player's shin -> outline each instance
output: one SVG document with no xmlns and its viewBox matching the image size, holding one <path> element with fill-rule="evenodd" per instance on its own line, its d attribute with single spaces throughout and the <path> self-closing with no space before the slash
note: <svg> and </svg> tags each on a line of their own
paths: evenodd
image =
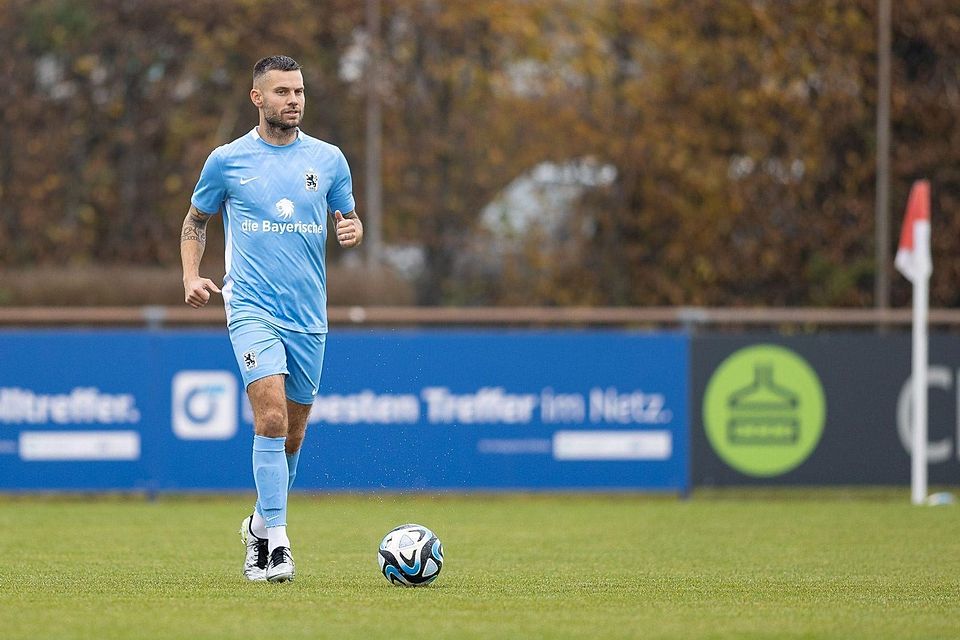
<svg viewBox="0 0 960 640">
<path fill-rule="evenodd" d="M 254 511 L 251 528 L 254 535 L 263 539 L 267 539 L 267 523 L 263 513 L 263 509 L 258 499 L 254 506 Z M 292 487 L 297 474 L 297 470 L 300 454 L 299 450 L 292 454 L 286 454 L 288 474 L 287 490 L 289 498 L 289 492 Z"/>
<path fill-rule="evenodd" d="M 253 468 L 258 497 L 259 512 L 263 515 L 268 530 L 286 525 L 288 471 L 286 454 L 284 450 L 285 438 L 272 438 L 256 435 L 254 439 L 253 454 Z"/>
<path fill-rule="evenodd" d="M 286 454 L 286 458 L 288 471 L 288 481 L 287 486 L 288 494 L 292 487 L 297 474 L 297 470 L 300 454 L 300 450 L 298 450 L 292 454 Z"/>
</svg>

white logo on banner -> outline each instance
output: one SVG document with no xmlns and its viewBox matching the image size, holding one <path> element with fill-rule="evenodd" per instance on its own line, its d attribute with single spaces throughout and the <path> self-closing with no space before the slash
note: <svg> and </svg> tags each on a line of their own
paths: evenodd
<svg viewBox="0 0 960 640">
<path fill-rule="evenodd" d="M 18 387 L 0 387 L 0 424 L 42 424 L 46 423 L 59 424 L 106 424 L 139 423 L 141 416 L 134 395 L 105 393 L 95 387 L 76 387 L 68 393 L 46 394 Z"/>
<path fill-rule="evenodd" d="M 905 451 L 911 454 L 913 447 L 913 430 L 911 418 L 912 404 L 912 375 L 907 377 L 900 391 L 897 407 L 897 422 L 898 434 Z M 950 391 L 954 384 L 952 370 L 943 366 L 931 365 L 928 372 L 928 388 Z M 936 441 L 928 442 L 927 455 L 928 463 L 937 464 L 949 461 L 954 444 L 949 437 Z M 960 460 L 960 445 L 956 451 L 956 457 Z M 958 434 L 960 434 L 960 420 L 958 420 Z M 960 402 L 960 390 L 956 395 Z M 960 379 L 960 370 L 957 377 Z"/>
<path fill-rule="evenodd" d="M 173 377 L 172 390 L 172 426 L 174 434 L 180 439 L 191 440 L 222 440 L 231 438 L 236 434 L 238 423 L 238 394 L 236 378 L 230 371 L 180 371 Z"/>
</svg>

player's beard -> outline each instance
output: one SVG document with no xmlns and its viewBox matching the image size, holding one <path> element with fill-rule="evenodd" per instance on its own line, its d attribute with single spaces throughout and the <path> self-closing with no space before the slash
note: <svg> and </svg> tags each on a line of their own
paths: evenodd
<svg viewBox="0 0 960 640">
<path fill-rule="evenodd" d="M 264 115 L 265 120 L 268 125 L 275 130 L 284 131 L 297 128 L 302 121 L 302 111 L 298 112 L 296 122 L 292 123 L 289 121 L 285 121 L 281 112 L 276 112 Z"/>
</svg>

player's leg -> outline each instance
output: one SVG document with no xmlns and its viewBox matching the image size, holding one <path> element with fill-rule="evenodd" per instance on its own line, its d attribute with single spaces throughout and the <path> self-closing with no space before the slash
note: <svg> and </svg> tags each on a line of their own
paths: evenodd
<svg viewBox="0 0 960 640">
<path fill-rule="evenodd" d="M 290 491 L 296 477 L 301 449 L 312 404 L 303 404 L 287 399 L 288 433 L 285 448 L 288 466 L 288 492 Z"/>
<path fill-rule="evenodd" d="M 285 450 L 288 472 L 288 481 L 287 485 L 288 497 L 297 474 L 301 446 L 305 435 L 306 425 L 312 405 L 305 405 L 287 400 L 287 414 L 288 430 L 285 445 Z M 263 538 L 268 536 L 266 521 L 261 514 L 261 509 L 255 504 L 255 510 L 251 522 L 251 533 Z"/>
<path fill-rule="evenodd" d="M 265 522 L 269 554 L 266 572 L 266 580 L 282 582 L 294 579 L 295 570 L 286 529 L 288 485 L 289 473 L 286 452 L 287 417 L 284 376 L 272 375 L 251 383 L 247 389 L 254 415 L 255 432 L 253 454 L 253 468 L 258 497 L 256 511 Z"/>
<path fill-rule="evenodd" d="M 286 445 L 286 454 L 288 465 L 288 492 L 292 486 L 297 473 L 302 443 L 304 439 L 309 416 L 319 385 L 322 368 L 325 342 L 325 334 L 307 334 L 295 332 L 285 332 L 283 337 L 287 353 L 288 374 L 285 387 L 287 404 L 288 426 Z"/>
<path fill-rule="evenodd" d="M 287 477 L 285 446 L 287 423 L 284 377 L 287 372 L 286 353 L 276 328 L 265 322 L 255 319 L 248 319 L 230 325 L 230 336 L 254 415 L 253 468 L 258 497 L 254 514 L 243 521 L 241 528 L 241 537 L 247 547 L 243 574 L 250 580 L 268 580 L 269 542 L 270 537 L 277 537 L 276 546 L 284 543 L 289 547 L 285 532 Z M 267 525 L 284 526 L 272 536 Z"/>
<path fill-rule="evenodd" d="M 289 374 L 286 381 L 288 424 L 288 435 L 286 445 L 288 468 L 290 473 L 288 489 L 292 486 L 297 470 L 300 452 L 313 402 L 319 387 L 322 370 L 325 347 L 325 334 L 292 333 L 285 338 Z"/>
<path fill-rule="evenodd" d="M 251 523 L 251 533 L 267 540 L 265 578 L 270 581 L 281 582 L 295 579 L 295 568 L 286 527 L 288 497 L 295 478 L 303 439 L 310 407 L 285 400 L 287 435 L 283 440 L 283 453 L 286 463 L 285 489 L 283 497 L 283 505 L 282 518 L 274 521 L 259 490 L 260 484 L 258 480 L 258 497 Z M 273 451 L 279 453 L 278 440 L 259 439 L 259 445 L 267 443 Z M 259 382 L 248 387 L 248 393 L 261 391 L 256 388 Z M 277 396 L 270 390 L 269 397 L 272 403 Z M 251 405 L 255 402 L 251 395 Z M 257 413 L 255 409 L 255 424 Z M 257 455 L 255 446 L 255 461 Z M 265 419 L 264 424 L 270 423 Z"/>
<path fill-rule="evenodd" d="M 255 471 L 257 467 L 257 448 L 269 447 L 273 456 L 282 453 L 285 462 L 282 492 L 283 509 L 281 518 L 274 520 L 268 512 L 267 496 L 260 490 L 262 473 L 257 470 L 258 501 L 253 519 L 253 533 L 257 534 L 260 526 L 265 526 L 269 552 L 265 575 L 267 580 L 274 581 L 292 580 L 295 574 L 295 567 L 286 530 L 288 493 L 296 475 L 300 451 L 312 402 L 318 388 L 326 336 L 306 334 L 274 328 L 280 337 L 284 352 L 284 362 L 287 374 L 283 382 L 283 448 L 277 440 L 266 440 L 270 433 L 260 429 L 259 424 L 266 426 L 272 423 L 271 417 L 277 412 L 277 387 L 264 387 L 268 391 L 262 401 L 264 420 L 257 421 L 258 383 L 250 384 L 248 391 L 254 410 L 257 445 L 255 449 Z M 270 486 L 276 487 L 278 483 L 274 477 Z"/>
<path fill-rule="evenodd" d="M 264 520 L 267 529 L 286 526 L 286 497 L 289 472 L 286 459 L 287 415 L 283 375 L 271 375 L 251 383 L 246 390 L 253 410 L 255 432 L 253 452 L 254 475 L 258 494 L 257 511 Z"/>
</svg>

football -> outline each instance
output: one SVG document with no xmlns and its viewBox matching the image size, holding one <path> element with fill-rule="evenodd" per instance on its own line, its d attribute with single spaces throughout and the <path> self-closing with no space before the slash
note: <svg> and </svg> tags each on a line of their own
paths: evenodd
<svg viewBox="0 0 960 640">
<path fill-rule="evenodd" d="M 378 550 L 378 561 L 382 575 L 393 585 L 406 586 L 423 586 L 431 583 L 439 576 L 443 563 L 443 551 L 441 542 L 431 530 L 421 525 L 411 523 L 395 527 L 383 537 Z"/>
</svg>

